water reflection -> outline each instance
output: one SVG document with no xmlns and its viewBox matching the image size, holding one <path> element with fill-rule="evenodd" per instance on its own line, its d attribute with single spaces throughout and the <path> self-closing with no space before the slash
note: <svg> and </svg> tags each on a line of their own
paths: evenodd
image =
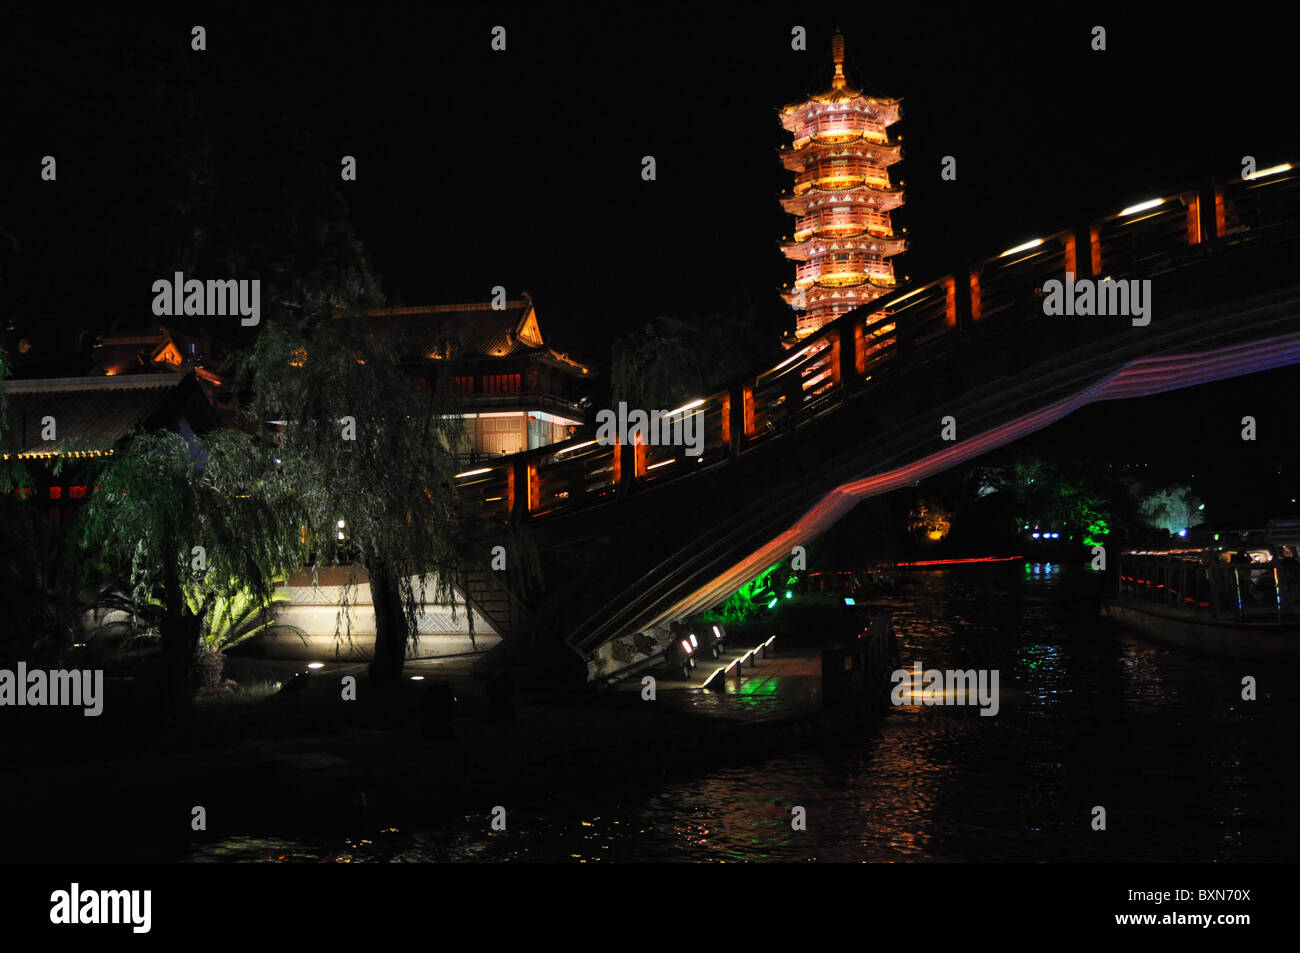
<svg viewBox="0 0 1300 953">
<path fill-rule="evenodd" d="M 1268 699 L 1242 703 L 1240 689 L 1243 664 L 1184 654 L 1131 639 L 1097 616 L 1098 577 L 1081 568 L 1050 563 L 949 569 L 905 577 L 903 597 L 889 600 L 904 664 L 943 669 L 998 668 L 1002 675 L 999 715 L 980 718 L 978 707 L 910 706 L 893 712 L 874 733 L 688 777 L 628 780 L 623 789 L 562 796 L 511 811 L 509 832 L 488 833 L 481 815 L 431 829 L 386 832 L 367 843 L 324 845 L 233 839 L 195 859 L 275 859 L 319 862 L 517 860 L 589 862 L 674 860 L 735 861 L 1077 860 L 1220 861 L 1292 859 L 1298 846 L 1288 800 L 1295 781 L 1291 757 L 1298 694 L 1290 682 L 1268 682 Z M 1089 823 L 1093 805 L 1106 806 L 1109 830 L 1094 832 Z M 791 830 L 792 807 L 806 809 L 807 831 Z M 703 709 L 719 702 L 703 692 L 694 701 Z"/>
</svg>

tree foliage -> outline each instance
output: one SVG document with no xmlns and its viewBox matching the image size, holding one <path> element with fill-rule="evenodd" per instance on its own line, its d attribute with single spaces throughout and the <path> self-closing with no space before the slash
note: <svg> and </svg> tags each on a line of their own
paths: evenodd
<svg viewBox="0 0 1300 953">
<path fill-rule="evenodd" d="M 936 541 L 946 536 L 951 528 L 951 514 L 944 508 L 929 500 L 921 499 L 910 509 L 908 516 L 908 528 L 910 532 L 926 536 L 928 539 Z"/>
<path fill-rule="evenodd" d="M 103 471 L 82 521 L 82 543 L 105 573 L 124 581 L 131 606 L 139 616 L 154 612 L 162 639 L 169 717 L 188 721 L 193 690 L 194 656 L 206 618 L 215 606 L 240 594 L 261 607 L 271 603 L 276 577 L 295 565 L 301 554 L 300 540 L 289 530 L 297 508 L 296 497 L 266 447 L 244 433 L 224 429 L 202 438 L 186 438 L 174 432 L 134 434 Z"/>
<path fill-rule="evenodd" d="M 1173 535 L 1192 528 L 1204 522 L 1201 502 L 1186 485 L 1172 485 L 1156 491 L 1143 498 L 1140 505 L 1140 512 L 1144 521 L 1153 528 L 1166 530 Z"/>
<path fill-rule="evenodd" d="M 400 670 L 407 639 L 416 640 L 423 603 L 430 595 L 449 600 L 473 524 L 461 518 L 455 484 L 456 448 L 462 429 L 460 418 L 432 381 L 424 382 L 403 362 L 411 343 L 381 331 L 360 317 L 298 318 L 286 314 L 264 326 L 242 371 L 253 396 L 248 410 L 255 421 L 277 421 L 278 456 L 284 478 L 295 490 L 297 529 L 305 547 L 304 556 L 319 564 L 336 563 L 352 567 L 337 635 L 350 635 L 350 592 L 368 575 L 375 609 L 377 636 L 372 678 L 390 684 Z"/>
<path fill-rule="evenodd" d="M 691 319 L 660 317 L 619 338 L 612 347 L 611 384 L 613 401 L 626 401 L 630 407 L 645 409 L 665 409 L 706 394 L 710 390 L 747 371 L 755 369 L 778 355 L 777 337 L 764 327 L 752 306 L 741 302 L 719 313 Z"/>
<path fill-rule="evenodd" d="M 299 553 L 284 517 L 293 506 L 293 495 L 266 448 L 239 431 L 221 430 L 204 437 L 187 439 L 174 432 L 136 434 L 115 457 L 100 476 L 100 486 L 86 510 L 82 536 L 110 567 L 126 568 L 132 594 L 143 604 L 163 592 L 172 576 L 212 593 L 230 594 L 246 588 L 255 600 L 269 602 L 276 577 Z"/>
<path fill-rule="evenodd" d="M 977 499 L 987 498 L 1001 509 L 1016 531 L 1027 525 L 1058 527 L 1079 537 L 1083 542 L 1108 534 L 1116 526 L 1131 523 L 1131 500 L 1137 487 L 1133 480 L 1085 461 L 1051 459 L 1030 455 L 1018 455 L 1003 465 L 979 465 L 972 469 L 969 484 Z"/>
</svg>

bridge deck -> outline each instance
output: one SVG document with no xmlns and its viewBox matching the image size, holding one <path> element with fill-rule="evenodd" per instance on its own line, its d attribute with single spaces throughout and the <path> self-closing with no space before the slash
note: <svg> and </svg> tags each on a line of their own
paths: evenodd
<svg viewBox="0 0 1300 953">
<path fill-rule="evenodd" d="M 777 365 L 748 373 L 683 406 L 703 434 L 695 457 L 679 444 L 601 443 L 592 427 L 566 441 L 459 474 L 464 499 L 522 554 L 513 564 L 536 593 L 510 634 L 522 646 L 563 642 L 594 681 L 637 669 L 668 642 L 671 624 L 715 606 L 765 569 L 790 557 L 863 499 L 906 486 L 1048 427 L 1091 402 L 1132 398 L 1300 363 L 1300 170 L 1286 163 L 1243 178 L 1206 182 L 1059 232 L 917 286 L 899 289 L 827 324 Z M 1060 282 L 1089 289 L 1143 288 L 1144 310 L 1124 304 L 1059 313 Z M 500 573 L 506 589 L 522 588 Z"/>
</svg>

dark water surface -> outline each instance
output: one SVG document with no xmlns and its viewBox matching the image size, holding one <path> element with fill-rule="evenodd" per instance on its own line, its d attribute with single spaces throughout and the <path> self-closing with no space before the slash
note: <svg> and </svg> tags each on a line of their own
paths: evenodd
<svg viewBox="0 0 1300 953">
<path fill-rule="evenodd" d="M 1097 618 L 1100 577 L 1072 566 L 1015 563 L 955 568 L 907 576 L 890 601 L 904 667 L 999 670 L 1002 703 L 996 717 L 981 717 L 975 707 L 918 706 L 894 710 L 876 732 L 693 776 L 628 778 L 624 789 L 563 796 L 509 811 L 509 832 L 487 834 L 484 814 L 425 830 L 390 830 L 363 841 L 320 843 L 243 838 L 199 850 L 194 860 L 393 861 L 532 860 L 552 861 L 745 860 L 819 861 L 1282 861 L 1297 857 L 1296 792 L 1300 691 L 1290 666 L 1195 656 L 1132 638 Z M 1241 681 L 1249 674 L 1258 680 L 1258 701 L 1241 700 Z M 807 808 L 807 831 L 791 830 L 791 807 Z M 1106 831 L 1092 830 L 1093 807 L 1106 808 Z"/>
</svg>

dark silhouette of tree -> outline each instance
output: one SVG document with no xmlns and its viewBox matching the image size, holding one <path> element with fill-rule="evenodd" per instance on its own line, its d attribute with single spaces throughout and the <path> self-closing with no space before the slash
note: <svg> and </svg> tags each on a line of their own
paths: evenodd
<svg viewBox="0 0 1300 953">
<path fill-rule="evenodd" d="M 612 346 L 610 382 L 613 401 L 626 401 L 630 407 L 644 409 L 667 409 L 694 398 L 701 397 L 744 372 L 761 369 L 767 361 L 779 360 L 779 335 L 763 322 L 753 304 L 743 297 L 719 313 L 696 318 L 660 317 L 618 339 Z"/>
<path fill-rule="evenodd" d="M 201 439 L 168 432 L 135 435 L 104 469 L 82 523 L 83 545 L 109 576 L 126 580 L 132 605 L 157 628 L 161 636 L 166 724 L 174 731 L 184 732 L 190 724 L 195 683 L 195 656 L 206 615 L 218 601 L 241 593 L 261 606 L 270 605 L 275 578 L 302 558 L 301 538 L 292 531 L 299 499 L 275 464 L 269 448 L 244 433 L 220 429 Z"/>
<path fill-rule="evenodd" d="M 460 515 L 454 477 L 457 467 L 454 452 L 461 433 L 460 419 L 432 381 L 420 379 L 402 360 L 409 350 L 401 338 L 376 331 L 363 316 L 296 320 L 285 316 L 263 328 L 242 371 L 252 388 L 251 414 L 258 421 L 279 421 L 277 453 L 285 479 L 294 488 L 300 534 L 318 564 L 339 563 L 353 568 L 341 611 L 338 637 L 350 636 L 352 589 L 368 577 L 375 611 L 376 641 L 370 672 L 373 685 L 391 689 L 400 677 L 408 640 L 416 640 L 423 601 L 431 595 L 446 601 L 452 594 L 474 524 Z"/>
</svg>

